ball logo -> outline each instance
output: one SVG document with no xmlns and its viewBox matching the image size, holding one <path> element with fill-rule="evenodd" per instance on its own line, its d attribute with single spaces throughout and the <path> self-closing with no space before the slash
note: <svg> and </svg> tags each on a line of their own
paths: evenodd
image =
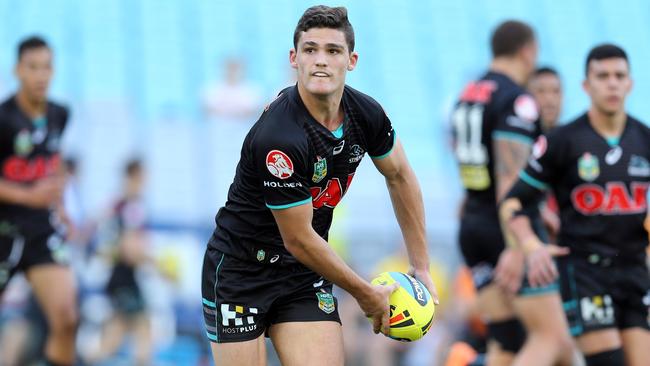
<svg viewBox="0 0 650 366">
<path fill-rule="evenodd" d="M 529 122 L 533 122 L 537 120 L 539 116 L 538 111 L 537 105 L 534 99 L 529 95 L 523 94 L 516 98 L 514 105 L 514 111 L 517 116 L 522 119 Z"/>
<path fill-rule="evenodd" d="M 418 303 L 423 306 L 427 303 L 426 297 L 424 293 L 424 291 L 419 281 L 409 276 L 410 277 L 407 277 L 411 284 L 412 285 L 415 296 Z"/>
<path fill-rule="evenodd" d="M 266 158 L 266 162 L 267 168 L 272 175 L 278 178 L 283 179 L 290 178 L 294 171 L 293 168 L 293 164 L 290 158 L 283 152 L 279 150 L 272 150 L 267 154 Z"/>
</svg>

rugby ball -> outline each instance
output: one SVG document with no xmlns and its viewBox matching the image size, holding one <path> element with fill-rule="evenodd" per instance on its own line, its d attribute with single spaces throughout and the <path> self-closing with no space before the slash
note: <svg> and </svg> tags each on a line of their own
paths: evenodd
<svg viewBox="0 0 650 366">
<path fill-rule="evenodd" d="M 424 285 L 418 280 L 407 274 L 399 272 L 384 272 L 372 280 L 372 285 L 389 285 L 395 282 L 399 283 L 400 287 L 395 290 L 389 297 L 390 309 L 390 330 L 387 336 L 393 339 L 406 342 L 416 341 L 424 336 L 430 329 L 434 318 L 435 308 L 432 297 Z"/>
</svg>

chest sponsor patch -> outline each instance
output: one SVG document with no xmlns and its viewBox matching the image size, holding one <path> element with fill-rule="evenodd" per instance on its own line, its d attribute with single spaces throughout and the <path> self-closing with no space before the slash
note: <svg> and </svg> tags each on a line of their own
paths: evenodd
<svg viewBox="0 0 650 366">
<path fill-rule="evenodd" d="M 266 163 L 268 171 L 274 176 L 281 179 L 286 179 L 292 176 L 294 171 L 294 167 L 292 162 L 290 158 L 283 152 L 279 150 L 271 150 L 266 157 Z"/>
<path fill-rule="evenodd" d="M 599 162 L 597 157 L 586 151 L 578 160 L 578 174 L 583 181 L 591 182 L 598 178 L 600 174 Z"/>
</svg>

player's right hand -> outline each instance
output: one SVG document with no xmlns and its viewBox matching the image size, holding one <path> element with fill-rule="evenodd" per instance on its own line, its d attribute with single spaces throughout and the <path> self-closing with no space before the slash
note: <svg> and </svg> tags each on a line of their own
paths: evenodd
<svg viewBox="0 0 650 366">
<path fill-rule="evenodd" d="M 527 253 L 526 259 L 528 268 L 528 281 L 532 287 L 540 287 L 547 286 L 554 282 L 558 276 L 558 272 L 553 257 L 556 256 L 561 256 L 569 254 L 569 249 L 565 247 L 561 247 L 549 244 L 547 245 L 542 245 Z"/>
<path fill-rule="evenodd" d="M 45 178 L 36 182 L 30 187 L 27 190 L 24 204 L 29 207 L 42 209 L 43 208 L 49 208 L 61 201 L 64 184 L 64 179 L 57 177 L 48 177 L 50 178 Z"/>
<path fill-rule="evenodd" d="M 389 322 L 390 314 L 389 296 L 399 287 L 399 283 L 393 283 L 389 285 L 372 285 L 372 291 L 368 294 L 357 299 L 358 304 L 367 317 L 370 318 L 373 324 L 373 330 L 375 334 L 380 333 L 387 335 L 389 334 L 390 326 Z"/>
<path fill-rule="evenodd" d="M 525 256 L 522 250 L 518 248 L 507 248 L 501 253 L 495 271 L 495 280 L 497 284 L 510 293 L 517 293 L 519 290 L 522 282 L 524 270 Z"/>
</svg>

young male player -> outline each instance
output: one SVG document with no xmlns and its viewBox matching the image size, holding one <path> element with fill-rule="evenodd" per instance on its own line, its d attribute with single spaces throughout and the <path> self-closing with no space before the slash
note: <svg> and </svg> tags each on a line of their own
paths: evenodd
<svg viewBox="0 0 650 366">
<path fill-rule="evenodd" d="M 565 310 L 574 336 L 589 366 L 650 365 L 650 326 L 649 322 L 650 278 L 646 264 L 646 251 L 648 236 L 643 224 L 647 213 L 647 192 L 650 181 L 650 129 L 625 112 L 625 99 L 632 87 L 627 54 L 619 47 L 608 43 L 591 49 L 586 62 L 586 77 L 582 86 L 592 101 L 589 110 L 574 121 L 539 138 L 533 150 L 533 157 L 502 205 L 501 211 L 514 238 L 526 253 L 529 266 L 528 278 L 533 286 L 543 286 L 555 280 L 559 273 Z M 547 188 L 552 189 L 558 200 L 561 222 L 558 244 L 571 250 L 568 256 L 559 258 L 557 269 L 547 248 L 531 229 L 529 220 L 519 211 Z"/>
<path fill-rule="evenodd" d="M 15 72 L 20 84 L 18 92 L 0 105 L 0 291 L 4 289 L 11 276 L 18 271 L 24 272 L 48 321 L 49 331 L 45 352 L 46 365 L 73 365 L 75 353 L 74 345 L 77 321 L 76 288 L 72 271 L 68 266 L 62 237 L 57 231 L 60 221 L 54 209 L 61 204 L 63 181 L 60 165 L 59 143 L 68 118 L 68 109 L 47 100 L 47 92 L 52 73 L 52 52 L 46 42 L 37 37 L 31 37 L 21 42 L 18 48 L 18 58 Z"/>
<path fill-rule="evenodd" d="M 529 155 L 530 146 L 540 132 L 537 104 L 523 87 L 534 70 L 537 56 L 537 44 L 533 30 L 527 24 L 517 21 L 506 21 L 498 26 L 492 35 L 491 44 L 493 59 L 488 72 L 481 78 L 468 84 L 461 95 L 452 116 L 454 129 L 455 150 L 466 195 L 461 218 L 459 240 L 462 253 L 473 274 L 474 281 L 479 293 L 478 301 L 488 323 L 488 365 L 510 365 L 514 361 L 516 365 L 549 365 L 555 361 L 571 362 L 571 339 L 566 333 L 566 322 L 563 317 L 560 299 L 556 288 L 533 289 L 525 286 L 521 289 L 521 276 L 516 275 L 523 267 L 523 256 L 520 250 L 509 249 L 504 251 L 505 245 L 499 222 L 497 203 L 510 188 Z M 536 208 L 527 213 L 539 223 L 539 213 Z M 520 295 L 514 303 L 503 288 Z M 521 319 L 528 331 L 527 335 L 515 314 Z M 548 321 L 540 322 L 539 317 L 547 317 Z"/>
<path fill-rule="evenodd" d="M 338 285 L 354 297 L 365 314 L 372 319 L 374 331 L 387 334 L 389 330 L 389 312 L 388 297 L 396 286 L 372 286 L 349 268 L 326 242 L 334 208 L 353 182 L 355 170 L 366 153 L 385 178 L 397 219 L 400 225 L 408 251 L 412 273 L 437 297 L 429 273 L 423 206 L 419 185 L 388 118 L 379 104 L 368 96 L 345 85 L 345 74 L 355 68 L 359 56 L 354 50 L 354 33 L 343 7 L 315 6 L 305 10 L 294 32 L 294 47 L 289 54 L 290 63 L 297 72 L 297 84 L 282 91 L 276 100 L 267 107 L 244 141 L 239 164 L 225 205 L 216 216 L 216 228 L 206 251 L 203 270 L 203 302 L 207 331 L 216 365 L 265 365 L 264 335 L 270 336 L 283 365 L 343 365 L 343 343 L 336 301 L 332 294 L 332 284 Z"/>
</svg>

